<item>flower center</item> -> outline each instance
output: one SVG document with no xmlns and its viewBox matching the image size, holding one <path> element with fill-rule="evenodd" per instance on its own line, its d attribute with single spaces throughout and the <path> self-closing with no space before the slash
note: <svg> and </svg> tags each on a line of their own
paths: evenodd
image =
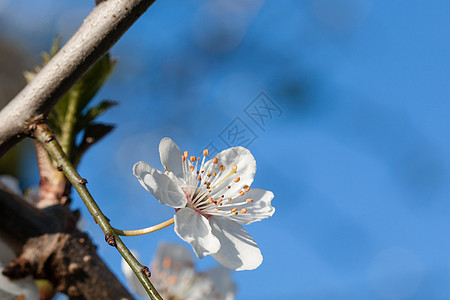
<svg viewBox="0 0 450 300">
<path fill-rule="evenodd" d="M 203 150 L 203 158 L 200 164 L 200 157 L 190 156 L 186 150 L 181 157 L 184 177 L 184 184 L 182 188 L 187 198 L 187 207 L 188 207 L 208 218 L 215 214 L 224 214 L 219 211 L 224 208 L 224 213 L 227 211 L 232 214 L 245 213 L 247 209 L 242 209 L 238 212 L 236 208 L 230 207 L 231 203 L 230 201 L 236 197 L 242 196 L 251 189 L 248 185 L 241 186 L 240 178 L 237 171 L 237 165 L 235 164 L 227 168 L 225 165 L 219 164 L 219 160 L 216 156 L 211 160 L 205 163 L 206 158 L 209 154 L 209 150 Z M 236 193 L 234 188 L 230 194 L 231 185 L 239 185 L 240 190 Z"/>
</svg>

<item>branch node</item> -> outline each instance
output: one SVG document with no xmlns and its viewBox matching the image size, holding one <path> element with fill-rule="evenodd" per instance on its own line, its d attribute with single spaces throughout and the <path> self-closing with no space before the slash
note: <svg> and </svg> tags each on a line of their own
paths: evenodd
<svg viewBox="0 0 450 300">
<path fill-rule="evenodd" d="M 80 178 L 82 179 L 79 179 L 79 183 L 83 185 L 87 184 L 88 181 L 84 178 Z"/>
<path fill-rule="evenodd" d="M 143 266 L 141 270 L 141 271 L 146 277 L 150 279 L 151 275 L 151 273 L 148 267 L 144 266 Z"/>
<path fill-rule="evenodd" d="M 116 247 L 116 243 L 115 238 L 112 234 L 106 234 L 105 237 L 105 241 L 111 246 Z"/>
<path fill-rule="evenodd" d="M 32 269 L 31 264 L 27 259 L 19 257 L 20 258 L 15 258 L 3 269 L 2 274 L 12 279 L 19 279 L 23 278 L 32 273 Z"/>
</svg>

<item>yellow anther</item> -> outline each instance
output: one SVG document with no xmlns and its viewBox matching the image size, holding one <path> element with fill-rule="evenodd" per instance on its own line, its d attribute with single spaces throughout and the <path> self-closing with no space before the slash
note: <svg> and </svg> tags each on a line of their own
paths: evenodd
<svg viewBox="0 0 450 300">
<path fill-rule="evenodd" d="M 235 183 L 236 181 L 236 183 L 240 181 L 240 177 L 236 177 L 234 180 Z"/>
<path fill-rule="evenodd" d="M 184 151 L 184 156 L 187 158 L 189 156 L 189 152 L 188 151 Z"/>
<path fill-rule="evenodd" d="M 213 172 L 213 176 L 216 176 L 216 172 Z"/>
<path fill-rule="evenodd" d="M 241 214 L 245 214 L 247 211 L 247 209 L 246 208 L 242 208 L 240 211 Z"/>
<path fill-rule="evenodd" d="M 214 157 L 212 162 L 215 164 L 219 163 L 218 162 L 218 158 L 216 157 Z"/>
<path fill-rule="evenodd" d="M 171 264 L 171 257 L 166 256 L 165 258 L 164 256 L 163 263 L 163 268 L 170 268 Z"/>
<path fill-rule="evenodd" d="M 233 198 L 228 198 L 228 201 L 231 201 L 232 199 Z"/>
<path fill-rule="evenodd" d="M 233 213 L 236 215 L 238 215 L 238 212 L 236 211 Z"/>
<path fill-rule="evenodd" d="M 190 158 L 191 162 L 193 162 L 197 159 L 196 158 L 195 156 L 191 156 Z"/>
<path fill-rule="evenodd" d="M 245 192 L 248 192 L 250 189 L 251 188 L 247 185 L 246 184 L 243 188 Z"/>
<path fill-rule="evenodd" d="M 246 199 L 246 202 L 254 202 L 254 200 L 249 198 L 250 199 Z"/>
<path fill-rule="evenodd" d="M 208 149 L 204 149 L 203 151 L 203 155 L 206 156 L 210 155 L 209 154 L 209 150 Z"/>
<path fill-rule="evenodd" d="M 176 283 L 178 279 L 176 275 L 173 275 L 168 278 L 168 282 L 171 284 L 175 284 Z"/>
<path fill-rule="evenodd" d="M 235 170 L 237 170 L 237 165 L 235 164 L 233 164 L 232 168 Z"/>
</svg>

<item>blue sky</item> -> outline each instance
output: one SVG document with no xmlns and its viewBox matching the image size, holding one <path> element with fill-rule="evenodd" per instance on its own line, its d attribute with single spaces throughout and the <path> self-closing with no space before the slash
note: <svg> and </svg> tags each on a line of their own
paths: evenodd
<svg viewBox="0 0 450 300">
<path fill-rule="evenodd" d="M 316 0 L 271 2 L 262 0 L 232 1 L 185 1 L 181 3 L 169 0 L 156 2 L 111 51 L 119 60 L 115 73 L 96 99 L 116 99 L 122 103 L 104 116 L 104 121 L 116 124 L 117 129 L 86 155 L 79 172 L 88 179 L 92 193 L 114 226 L 130 228 L 146 227 L 170 218 L 173 210 L 161 205 L 141 187 L 130 171 L 134 163 L 143 159 L 156 168 L 160 166 L 157 149 L 161 137 L 170 136 L 184 149 L 199 153 L 211 140 L 220 142 L 220 133 L 238 116 L 259 136 L 249 147 L 256 159 L 258 168 L 253 186 L 274 191 L 276 212 L 272 218 L 246 227 L 258 243 L 264 256 L 263 265 L 255 271 L 235 272 L 233 276 L 238 285 L 237 299 L 445 299 L 450 293 L 449 155 L 450 37 L 450 1 L 427 1 Z M 35 54 L 47 49 L 54 35 L 62 33 L 66 39 L 91 9 L 93 1 L 68 1 L 51 5 L 49 1 L 42 1 L 42 17 L 30 20 L 35 10 L 23 1 L 2 0 L 0 4 L 0 25 Z M 246 115 L 244 109 L 263 90 L 284 112 L 270 119 L 262 130 Z M 181 242 L 170 227 L 152 235 L 125 239 L 128 246 L 138 250 L 145 262 L 150 261 L 159 240 Z M 104 243 L 100 229 L 86 216 L 86 228 L 99 244 L 100 254 L 121 279 L 120 256 Z M 217 263 L 210 257 L 198 261 L 201 271 Z M 30 184 L 37 183 L 36 173 L 27 172 Z M 74 205 L 87 214 L 78 197 L 74 196 Z"/>
</svg>

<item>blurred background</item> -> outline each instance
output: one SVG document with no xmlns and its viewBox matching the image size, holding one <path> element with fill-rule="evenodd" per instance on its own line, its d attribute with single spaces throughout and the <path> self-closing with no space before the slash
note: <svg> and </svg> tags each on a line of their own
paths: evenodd
<svg viewBox="0 0 450 300">
<path fill-rule="evenodd" d="M 169 136 L 183 149 L 197 154 L 208 145 L 220 149 L 239 144 L 249 147 L 256 159 L 258 168 L 253 186 L 274 191 L 276 212 L 272 218 L 246 226 L 262 250 L 265 262 L 255 271 L 233 272 L 238 288 L 236 299 L 448 299 L 450 292 L 449 112 L 450 108 L 450 2 L 446 0 L 421 1 L 325 0 L 283 1 L 245 0 L 170 0 L 156 2 L 110 52 L 119 60 L 112 77 L 96 97 L 96 102 L 105 99 L 117 100 L 121 103 L 101 118 L 118 127 L 86 155 L 80 166 L 80 173 L 88 179 L 91 192 L 115 227 L 133 229 L 150 226 L 170 218 L 174 210 L 162 205 L 141 187 L 130 171 L 134 163 L 143 159 L 160 170 L 158 147 L 161 138 Z M 40 53 L 49 49 L 54 37 L 61 35 L 64 43 L 75 32 L 94 5 L 94 1 L 0 0 L 0 101 L 7 102 L 26 84 L 20 73 L 41 62 Z M 21 155 L 12 153 L 1 160 L 2 171 L 19 177 L 23 188 L 37 185 L 39 178 L 33 150 L 22 143 Z M 72 207 L 82 210 L 84 227 L 99 245 L 99 253 L 121 280 L 120 255 L 105 243 L 101 230 L 92 220 L 78 196 L 74 194 Z M 170 228 L 149 235 L 124 239 L 128 246 L 137 250 L 146 264 L 152 259 L 159 241 L 183 243 Z M 217 264 L 210 256 L 195 263 L 203 271 Z M 229 135 L 234 129 L 246 136 Z"/>
</svg>

